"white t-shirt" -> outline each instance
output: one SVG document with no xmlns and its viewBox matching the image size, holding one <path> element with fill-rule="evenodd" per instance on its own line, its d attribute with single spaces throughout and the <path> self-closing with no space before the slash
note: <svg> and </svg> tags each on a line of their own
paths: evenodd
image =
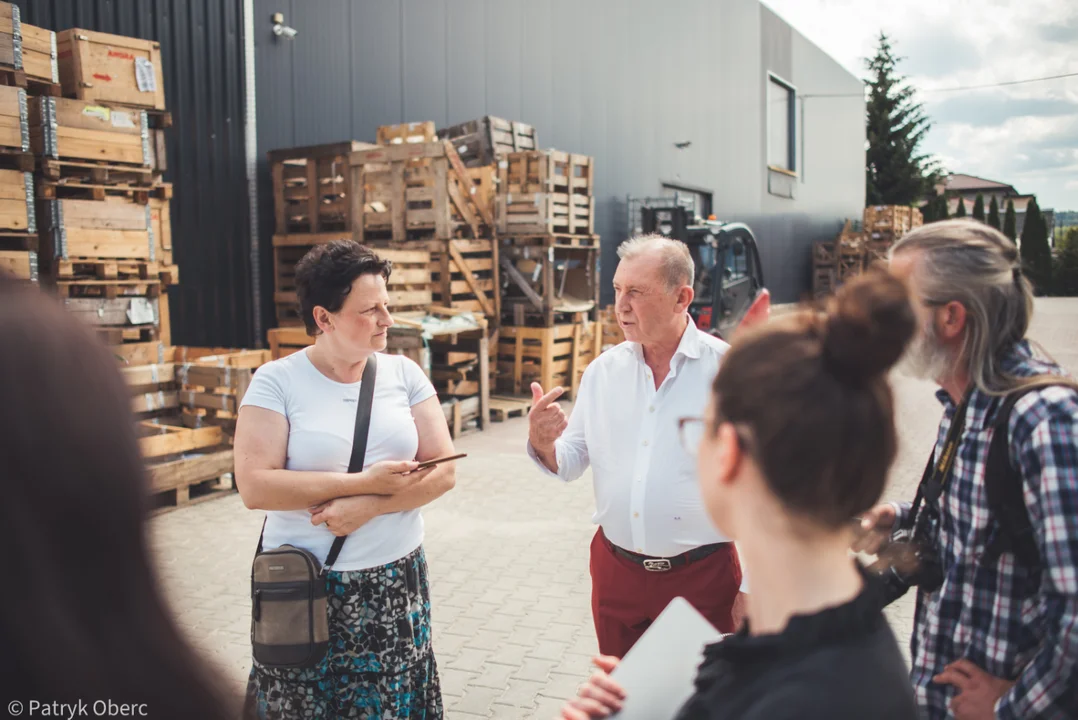
<svg viewBox="0 0 1078 720">
<path fill-rule="evenodd" d="M 303 471 L 347 472 L 352 449 L 358 401 L 361 383 L 337 383 L 317 370 L 304 350 L 259 367 L 240 405 L 262 407 L 284 415 L 290 424 L 285 469 Z M 419 365 L 405 356 L 379 353 L 369 433 L 364 468 L 383 460 L 414 460 L 418 449 L 418 434 L 410 408 L 437 393 Z M 419 509 L 377 516 L 348 536 L 333 570 L 350 571 L 375 567 L 399 560 L 420 547 L 425 529 Z M 312 526 L 309 511 L 268 511 L 263 546 L 267 550 L 288 544 L 308 550 L 324 562 L 335 537 L 324 525 Z"/>
</svg>

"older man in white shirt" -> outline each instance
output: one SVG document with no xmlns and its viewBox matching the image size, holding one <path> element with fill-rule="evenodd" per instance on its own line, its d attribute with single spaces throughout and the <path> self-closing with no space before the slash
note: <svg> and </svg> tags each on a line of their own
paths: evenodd
<svg viewBox="0 0 1078 720">
<path fill-rule="evenodd" d="M 623 657 L 673 597 L 684 596 L 721 631 L 732 632 L 740 621 L 742 573 L 734 545 L 713 527 L 704 508 L 695 472 L 696 437 L 682 436 L 679 419 L 703 416 L 710 386 L 728 345 L 696 327 L 687 313 L 693 298 L 694 265 L 688 249 L 683 243 L 655 235 L 633 238 L 618 247 L 620 261 L 614 279 L 618 320 L 628 340 L 598 357 L 585 371 L 570 419 L 555 402 L 563 390 L 557 387 L 544 395 L 538 384 L 531 385 L 535 402 L 530 417 L 528 453 L 546 474 L 572 482 L 592 465 L 596 503 L 594 522 L 600 526 L 591 544 L 592 606 L 600 653 Z"/>
</svg>

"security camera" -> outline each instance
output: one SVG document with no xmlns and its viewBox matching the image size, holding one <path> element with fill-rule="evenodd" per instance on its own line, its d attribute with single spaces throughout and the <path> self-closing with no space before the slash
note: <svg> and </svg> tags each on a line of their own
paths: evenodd
<svg viewBox="0 0 1078 720">
<path fill-rule="evenodd" d="M 293 39 L 299 32 L 291 27 L 284 24 L 284 13 L 273 13 L 271 20 L 273 23 L 272 30 L 275 36 L 279 37 L 283 36 L 289 39 Z"/>
<path fill-rule="evenodd" d="M 283 36 L 289 39 L 293 39 L 298 34 L 297 30 L 289 26 L 284 25 L 280 23 L 275 23 L 272 28 L 273 32 L 276 36 Z"/>
</svg>

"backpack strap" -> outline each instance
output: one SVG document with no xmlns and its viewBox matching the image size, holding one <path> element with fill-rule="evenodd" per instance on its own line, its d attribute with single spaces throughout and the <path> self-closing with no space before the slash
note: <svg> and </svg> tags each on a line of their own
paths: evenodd
<svg viewBox="0 0 1078 720">
<path fill-rule="evenodd" d="M 1012 552 L 1019 564 L 1028 568 L 1039 568 L 1041 559 L 1034 532 L 1024 497 L 1024 479 L 1020 470 L 1012 462 L 1009 445 L 1009 422 L 1016 402 L 1030 392 L 1050 385 L 1037 385 L 1020 389 L 1004 397 L 995 418 L 992 437 L 986 463 L 985 478 L 986 497 L 991 514 L 1000 526 L 1000 531 L 986 547 L 985 559 L 995 562 L 1003 552 Z"/>
</svg>

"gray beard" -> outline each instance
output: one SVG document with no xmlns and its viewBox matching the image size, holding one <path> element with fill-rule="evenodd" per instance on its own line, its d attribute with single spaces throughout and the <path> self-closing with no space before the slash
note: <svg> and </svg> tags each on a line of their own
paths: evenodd
<svg viewBox="0 0 1078 720">
<path fill-rule="evenodd" d="M 897 365 L 897 369 L 901 374 L 918 379 L 936 381 L 945 375 L 950 363 L 950 359 L 946 349 L 939 344 L 934 325 L 930 323 L 922 327 L 910 344 L 906 352 Z"/>
</svg>

